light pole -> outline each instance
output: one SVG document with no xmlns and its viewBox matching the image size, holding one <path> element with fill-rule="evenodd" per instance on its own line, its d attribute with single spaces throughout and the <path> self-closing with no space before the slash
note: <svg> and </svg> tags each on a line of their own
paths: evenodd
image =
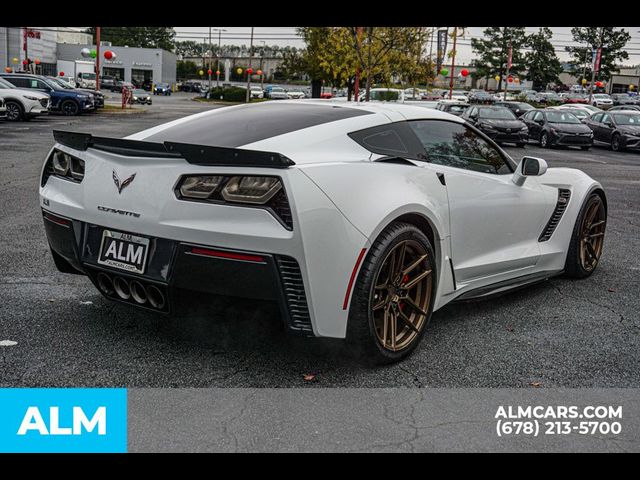
<svg viewBox="0 0 640 480">
<path fill-rule="evenodd" d="M 251 94 L 250 93 L 251 80 L 252 68 L 253 43 L 254 31 L 254 27 L 251 27 L 251 34 L 249 54 L 249 58 L 247 72 L 247 84 L 246 99 L 246 103 L 249 103 Z"/>
<path fill-rule="evenodd" d="M 210 27 L 210 32 L 212 31 L 216 31 L 218 32 L 219 40 L 218 49 L 217 60 L 216 81 L 216 87 L 219 87 L 219 82 L 220 74 L 217 72 L 220 72 L 220 68 L 221 46 L 221 33 L 228 31 L 225 29 L 216 28 L 212 29 Z M 210 47 L 211 49 L 211 44 Z"/>
<path fill-rule="evenodd" d="M 212 52 L 211 37 L 212 29 L 209 26 L 209 53 L 208 72 L 207 70 L 208 76 L 208 90 L 210 93 L 211 87 L 212 76 L 211 69 Z"/>
<path fill-rule="evenodd" d="M 266 47 L 266 43 L 263 39 L 259 42 L 262 43 L 261 57 L 260 62 L 260 69 L 262 73 L 260 76 L 261 84 L 261 88 L 264 92 L 264 85 L 263 87 L 264 77 L 263 64 L 265 45 Z"/>
</svg>

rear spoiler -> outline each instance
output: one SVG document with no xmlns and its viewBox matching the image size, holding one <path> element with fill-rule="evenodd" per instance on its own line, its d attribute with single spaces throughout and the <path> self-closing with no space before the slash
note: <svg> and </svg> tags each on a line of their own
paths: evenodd
<svg viewBox="0 0 640 480">
<path fill-rule="evenodd" d="M 291 159 L 279 153 L 211 146 L 174 142 L 159 143 L 104 137 L 97 137 L 87 133 L 71 132 L 54 130 L 53 135 L 56 142 L 76 150 L 85 151 L 90 148 L 126 156 L 141 157 L 184 158 L 190 164 L 206 166 L 217 166 L 275 168 L 286 168 L 295 164 Z"/>
</svg>

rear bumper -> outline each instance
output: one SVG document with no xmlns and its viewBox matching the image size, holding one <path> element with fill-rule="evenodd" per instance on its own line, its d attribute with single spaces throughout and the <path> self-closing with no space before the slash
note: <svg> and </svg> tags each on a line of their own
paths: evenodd
<svg viewBox="0 0 640 480">
<path fill-rule="evenodd" d="M 278 302 L 287 329 L 292 333 L 307 336 L 313 335 L 313 331 L 305 289 L 299 264 L 294 258 L 271 253 L 243 251 L 139 235 L 149 238 L 150 245 L 146 268 L 143 274 L 138 275 L 99 264 L 98 258 L 104 227 L 65 217 L 43 210 L 43 219 L 47 238 L 59 270 L 68 273 L 75 271 L 88 276 L 97 289 L 109 299 L 165 314 L 173 313 L 180 305 L 185 293 L 211 294 L 274 301 Z M 152 291 L 164 301 L 152 300 L 151 294 L 145 298 L 123 295 L 122 289 L 110 288 L 117 282 L 123 281 L 132 292 L 134 282 L 141 286 L 143 291 Z"/>
</svg>

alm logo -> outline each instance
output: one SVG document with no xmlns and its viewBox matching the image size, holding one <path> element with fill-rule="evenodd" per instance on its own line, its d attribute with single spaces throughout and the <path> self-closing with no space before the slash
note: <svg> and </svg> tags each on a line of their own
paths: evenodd
<svg viewBox="0 0 640 480">
<path fill-rule="evenodd" d="M 106 435 L 106 415 L 107 411 L 105 406 L 98 407 L 90 420 L 86 415 L 84 411 L 81 407 L 75 406 L 72 409 L 72 426 L 68 427 L 64 427 L 60 426 L 59 407 L 53 406 L 49 408 L 49 427 L 46 423 L 37 406 L 29 406 L 16 435 L 25 435 L 31 431 L 36 431 L 41 435 L 81 435 L 84 429 L 87 433 L 92 432 L 97 429 L 97 435 Z"/>
<path fill-rule="evenodd" d="M 0 388 L 0 453 L 123 453 L 127 451 L 127 390 L 123 388 Z"/>
</svg>

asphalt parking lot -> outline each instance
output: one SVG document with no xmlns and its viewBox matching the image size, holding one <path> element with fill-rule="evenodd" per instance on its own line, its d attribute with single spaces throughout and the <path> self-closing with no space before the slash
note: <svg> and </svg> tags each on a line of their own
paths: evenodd
<svg viewBox="0 0 640 480">
<path fill-rule="evenodd" d="M 156 98 L 144 114 L 120 115 L 107 113 L 70 118 L 53 116 L 24 123 L 0 123 L 0 339 L 18 343 L 0 347 L 0 386 L 253 387 L 567 387 L 640 387 L 640 153 L 614 153 L 600 146 L 586 152 L 571 149 L 543 150 L 534 146 L 506 149 L 517 159 L 525 152 L 546 159 L 551 167 L 580 168 L 603 184 L 608 195 L 609 217 L 604 253 L 597 272 L 583 282 L 559 278 L 492 300 L 448 306 L 435 313 L 422 344 L 412 357 L 398 365 L 381 368 L 362 368 L 338 340 L 291 338 L 283 332 L 276 305 L 221 298 L 204 311 L 188 311 L 169 319 L 108 302 L 97 292 L 87 278 L 58 273 L 51 258 L 43 228 L 37 193 L 41 164 L 53 141 L 51 129 L 86 131 L 103 136 L 122 136 L 212 107 L 189 100 L 189 95 L 179 94 Z M 312 381 L 304 381 L 305 374 L 315 375 Z"/>
</svg>

